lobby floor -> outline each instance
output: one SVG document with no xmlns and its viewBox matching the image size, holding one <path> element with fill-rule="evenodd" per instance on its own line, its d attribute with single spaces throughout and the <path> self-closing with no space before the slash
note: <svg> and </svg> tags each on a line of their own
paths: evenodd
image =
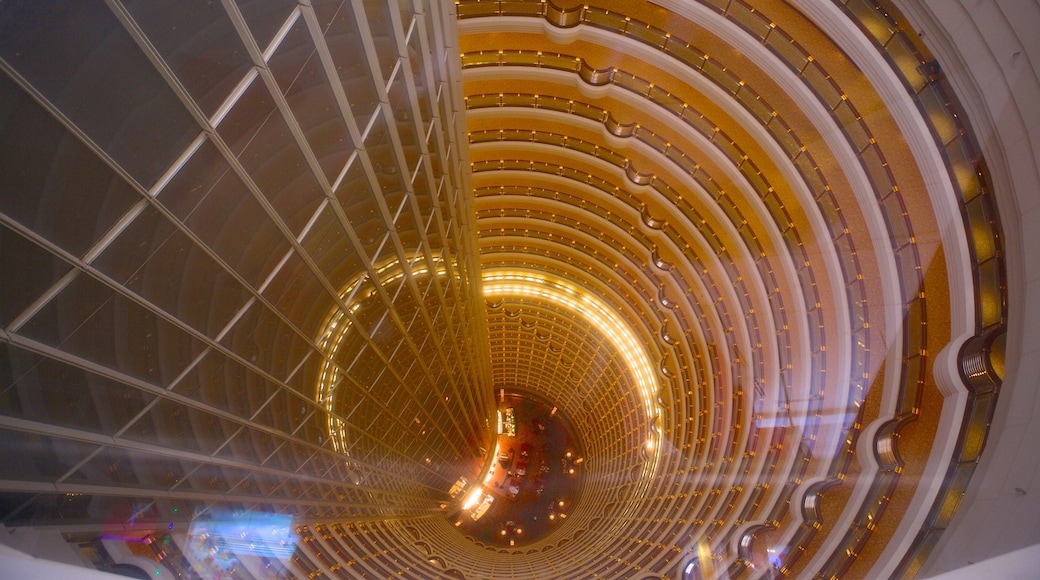
<svg viewBox="0 0 1040 580">
<path fill-rule="evenodd" d="M 494 499 L 485 512 L 474 519 L 477 509 L 463 510 L 457 517 L 457 527 L 464 533 L 483 543 L 511 547 L 525 545 L 542 538 L 563 523 L 572 505 L 584 465 L 579 448 L 565 420 L 548 405 L 539 400 L 517 394 L 506 394 L 499 397 L 499 410 L 504 417 L 511 408 L 515 423 L 515 435 L 509 435 L 505 429 L 498 437 L 498 455 L 492 475 L 484 484 L 483 490 Z"/>
</svg>

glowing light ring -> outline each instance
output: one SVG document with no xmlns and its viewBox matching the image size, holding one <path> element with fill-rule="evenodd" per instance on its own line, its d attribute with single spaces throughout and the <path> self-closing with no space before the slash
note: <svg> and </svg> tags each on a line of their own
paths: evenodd
<svg viewBox="0 0 1040 580">
<path fill-rule="evenodd" d="M 619 353 L 634 379 L 644 407 L 648 424 L 653 426 L 661 414 L 654 398 L 659 386 L 651 362 L 643 347 L 627 324 L 600 299 L 563 281 L 542 275 L 519 271 L 487 271 L 482 276 L 484 298 L 514 296 L 539 298 L 564 307 L 580 315 L 602 332 Z M 327 411 L 327 428 L 336 451 L 347 454 L 346 423 L 334 415 L 334 395 L 342 374 L 334 362 L 351 326 L 347 313 L 354 314 L 361 306 L 361 302 L 376 295 L 373 289 L 359 297 L 351 298 L 369 277 L 363 274 L 348 284 L 339 296 L 346 303 L 347 309 L 335 308 L 328 317 L 319 336 L 318 346 L 323 355 L 316 396 L 318 401 Z M 383 286 L 399 280 L 406 274 L 400 262 L 394 260 L 375 269 Z M 656 468 L 661 447 L 654 439 L 658 435 L 652 427 L 647 435 L 648 461 L 643 471 L 646 476 Z M 447 276 L 441 255 L 436 255 L 432 258 L 435 265 L 434 276 Z M 411 269 L 412 276 L 428 275 L 429 269 L 424 265 Z"/>
<path fill-rule="evenodd" d="M 316 393 L 316 400 L 327 412 L 327 428 L 336 451 L 347 454 L 346 435 L 346 423 L 334 415 L 334 395 L 342 374 L 334 362 L 351 326 L 351 322 L 343 308 L 335 307 L 327 318 L 318 339 L 318 347 L 323 356 Z M 349 302 L 361 284 L 370 279 L 366 274 L 362 274 L 349 283 L 340 294 L 340 299 L 344 301 L 350 314 L 354 313 L 361 307 L 362 301 L 375 296 L 375 288 Z M 404 278 L 405 272 L 399 260 L 393 260 L 376 268 L 380 284 L 386 286 Z M 427 275 L 429 271 L 424 262 L 417 258 L 410 263 L 411 276 Z M 433 255 L 436 276 L 445 276 L 446 272 L 441 255 Z"/>
<path fill-rule="evenodd" d="M 643 347 L 629 326 L 600 299 L 561 280 L 550 278 L 540 274 L 518 271 L 489 271 L 482 274 L 484 299 L 507 296 L 540 298 L 562 306 L 579 314 L 605 335 L 621 356 L 634 379 L 646 413 L 648 424 L 653 425 L 660 413 L 655 398 L 658 386 L 651 362 Z M 656 467 L 661 447 L 654 441 L 655 435 L 652 428 L 648 435 L 647 448 L 649 459 L 643 474 L 648 475 Z"/>
</svg>

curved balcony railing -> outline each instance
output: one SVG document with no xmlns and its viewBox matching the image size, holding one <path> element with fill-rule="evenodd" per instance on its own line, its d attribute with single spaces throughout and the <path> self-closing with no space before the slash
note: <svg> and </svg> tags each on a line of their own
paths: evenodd
<svg viewBox="0 0 1040 580">
<path fill-rule="evenodd" d="M 1003 234 L 987 168 L 965 112 L 955 97 L 951 86 L 920 40 L 895 18 L 898 13 L 888 1 L 864 0 L 834 0 L 874 43 L 901 79 L 929 125 L 938 148 L 944 154 L 951 181 L 960 191 L 960 205 L 972 258 L 976 336 L 963 345 L 958 358 L 961 374 L 968 391 L 968 400 L 962 417 L 959 437 L 941 489 L 922 527 L 892 577 L 911 578 L 917 575 L 948 525 L 965 492 L 983 451 L 1003 377 L 1002 372 L 1007 316 L 1007 281 L 1003 249 Z"/>
<path fill-rule="evenodd" d="M 890 5 L 870 0 L 834 0 L 873 38 L 911 92 L 932 128 L 934 136 L 944 152 L 953 181 L 962 191 L 962 208 L 974 260 L 976 323 L 980 335 L 1002 337 L 1006 318 L 1006 278 L 1001 247 L 1002 236 L 985 166 L 951 91 L 922 46 L 895 21 Z M 742 0 L 704 0 L 706 4 L 754 35 L 801 77 L 830 111 L 860 156 L 863 167 L 881 195 L 878 202 L 886 218 L 903 283 L 908 325 L 918 320 L 918 328 L 904 327 L 906 342 L 903 364 L 914 370 L 901 392 L 901 411 L 915 412 L 922 387 L 924 330 L 922 320 L 912 314 L 923 309 L 923 299 L 919 294 L 921 271 L 909 221 L 904 218 L 906 208 L 896 188 L 886 187 L 893 178 L 867 127 L 838 86 L 792 37 Z M 788 151 L 806 182 L 817 191 L 827 191 L 810 158 L 798 154 L 800 145 L 788 131 L 776 131 L 784 123 L 770 120 L 771 112 L 763 100 L 702 52 L 653 27 L 588 7 L 564 11 L 548 3 L 492 2 L 459 4 L 460 17 L 499 15 L 540 16 L 559 28 L 584 24 L 609 29 L 657 47 L 707 75 L 730 92 L 765 124 L 781 146 Z M 965 431 L 984 434 L 992 413 L 992 403 L 987 401 L 997 392 L 1001 377 L 987 360 L 1003 359 L 1003 340 L 994 340 L 988 350 L 973 353 L 962 361 L 967 383 L 980 382 L 993 386 L 980 396 L 974 386 L 969 407 L 965 412 Z M 928 526 L 900 567 L 903 575 L 912 575 L 920 566 L 941 527 Z M 939 523 L 939 509 L 963 492 L 966 477 L 949 477 L 929 521 Z M 588 83 L 599 84 L 615 81 L 613 70 L 597 71 L 573 60 L 568 64 Z M 864 519 L 852 525 L 867 532 L 851 534 L 846 553 L 855 554 L 869 535 L 868 518 L 880 514 L 865 509 Z M 851 559 L 829 562 L 826 569 L 834 572 L 847 569 Z M 960 474 L 966 467 L 960 463 L 949 469 Z"/>
</svg>

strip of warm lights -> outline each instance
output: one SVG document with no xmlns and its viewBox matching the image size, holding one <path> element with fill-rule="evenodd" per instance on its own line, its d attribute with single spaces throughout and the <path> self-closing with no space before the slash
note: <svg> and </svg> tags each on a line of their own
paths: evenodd
<svg viewBox="0 0 1040 580">
<path fill-rule="evenodd" d="M 520 271 L 493 270 L 482 273 L 484 298 L 513 297 L 531 297 L 547 300 L 577 313 L 605 335 L 621 356 L 635 380 L 649 422 L 653 423 L 655 415 L 659 413 L 654 395 L 658 390 L 657 381 L 649 357 L 629 326 L 601 300 L 592 294 L 582 291 L 566 282 L 543 275 Z M 656 465 L 660 447 L 654 444 L 654 433 L 648 433 L 647 450 L 651 457 L 650 470 Z"/>
<path fill-rule="evenodd" d="M 527 296 L 545 299 L 578 313 L 604 334 L 620 354 L 634 377 L 647 413 L 647 418 L 651 419 L 656 406 L 652 394 L 657 391 L 656 381 L 649 358 L 629 327 L 601 301 L 593 295 L 581 292 L 564 282 L 539 275 L 521 272 L 493 271 L 483 274 L 484 297 Z"/>
<path fill-rule="evenodd" d="M 619 316 L 597 297 L 562 280 L 529 272 L 505 270 L 489 270 L 482 275 L 484 297 L 533 297 L 557 304 L 580 315 L 606 336 L 620 355 L 635 380 L 648 422 L 652 424 L 659 411 L 654 395 L 659 390 L 649 357 L 631 329 Z M 324 356 L 317 391 L 318 400 L 328 412 L 328 429 L 336 451 L 347 453 L 345 423 L 335 416 L 333 399 L 341 374 L 334 361 L 350 327 L 350 320 L 343 309 L 337 307 L 329 316 L 321 334 L 318 345 Z M 376 269 L 383 285 L 399 280 L 406 274 L 398 261 L 392 261 Z M 661 447 L 654 442 L 655 433 L 647 433 L 647 454 L 650 458 L 645 473 L 654 470 Z M 368 277 L 363 274 L 347 285 L 339 296 L 346 302 Z M 429 271 L 420 260 L 412 263 L 411 275 L 426 275 Z M 441 256 L 435 255 L 435 276 L 446 276 L 446 271 Z M 352 315 L 361 306 L 359 301 L 347 305 L 347 309 Z"/>
<path fill-rule="evenodd" d="M 323 355 L 323 359 L 317 387 L 317 402 L 327 410 L 327 424 L 329 435 L 337 452 L 347 453 L 345 423 L 334 415 L 334 394 L 342 375 L 335 363 L 340 348 L 346 337 L 351 324 L 346 312 L 355 313 L 362 305 L 357 297 L 354 303 L 347 303 L 347 310 L 337 307 L 332 310 L 319 336 L 318 346 Z M 392 260 L 376 268 L 380 284 L 384 287 L 403 278 L 406 272 L 398 260 Z M 366 274 L 362 274 L 349 283 L 340 294 L 340 299 L 346 302 L 350 300 L 359 286 L 369 279 Z M 410 275 L 421 276 L 430 273 L 424 262 L 417 258 L 410 264 Z M 437 254 L 432 257 L 436 276 L 441 277 L 447 274 L 441 255 Z M 373 290 L 360 299 L 366 299 L 374 295 Z"/>
</svg>

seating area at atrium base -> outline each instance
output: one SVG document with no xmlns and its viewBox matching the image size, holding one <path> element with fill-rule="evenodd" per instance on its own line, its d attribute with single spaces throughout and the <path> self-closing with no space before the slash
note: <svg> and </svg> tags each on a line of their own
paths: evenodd
<svg viewBox="0 0 1040 580">
<path fill-rule="evenodd" d="M 498 438 L 494 464 L 482 487 L 483 492 L 473 505 L 452 515 L 455 525 L 462 533 L 490 546 L 514 547 L 529 544 L 544 537 L 563 524 L 574 503 L 584 465 L 584 458 L 567 422 L 555 408 L 538 399 L 518 393 L 503 393 L 498 397 L 499 415 L 503 419 Z"/>
</svg>

